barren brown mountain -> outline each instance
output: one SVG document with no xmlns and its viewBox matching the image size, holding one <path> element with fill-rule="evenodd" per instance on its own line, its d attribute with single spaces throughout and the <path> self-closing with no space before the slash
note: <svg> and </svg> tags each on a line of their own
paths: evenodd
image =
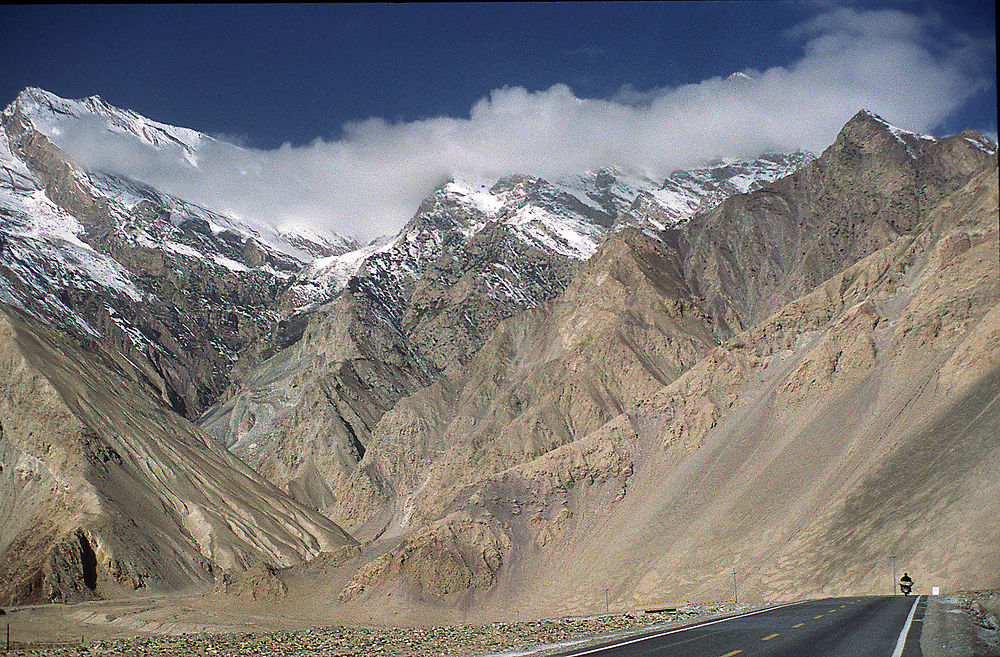
<svg viewBox="0 0 1000 657">
<path fill-rule="evenodd" d="M 340 597 L 374 600 L 401 591 L 418 599 L 466 605 L 463 589 L 479 590 L 477 602 L 547 613 L 572 613 L 600 607 L 607 586 L 615 604 L 628 607 L 659 599 L 714 599 L 731 597 L 734 571 L 742 593 L 767 599 L 893 591 L 890 556 L 924 581 L 947 589 L 1000 585 L 994 554 L 1000 529 L 997 518 L 1000 417 L 1000 281 L 997 270 L 997 170 L 989 167 L 931 211 L 910 235 L 902 236 L 710 352 L 679 378 L 642 396 L 598 428 L 543 455 L 483 477 L 470 468 L 461 480 L 446 456 L 432 465 L 394 531 L 405 531 L 401 544 L 357 572 Z M 480 469 L 502 462 L 471 458 Z"/>
<path fill-rule="evenodd" d="M 13 198 L 52 193 L 58 212 L 79 214 L 92 250 L 111 249 L 121 278 L 134 273 L 151 308 L 117 312 L 132 289 L 111 276 L 121 295 L 107 302 L 92 290 L 59 296 L 43 266 L 28 280 L 29 264 L 63 265 L 30 251 L 27 237 L 0 260 L 6 303 L 0 307 L 0 601 L 69 600 L 189 589 L 326 609 L 329 618 L 444 620 L 587 613 L 659 600 L 775 599 L 891 592 L 897 564 L 916 576 L 920 587 L 1000 588 L 1000 441 L 1000 273 L 996 145 L 972 131 L 939 140 L 897 129 L 866 111 L 858 112 L 819 158 L 799 156 L 796 172 L 744 194 L 707 192 L 687 219 L 658 204 L 653 190 L 618 198 L 612 173 L 597 174 L 600 209 L 544 180 L 515 175 L 476 193 L 449 182 L 427 199 L 398 237 L 358 253 L 357 266 L 336 285 L 276 272 L 294 264 L 254 241 L 182 222 L 171 257 L 149 248 L 115 250 L 114 226 L 146 226 L 134 212 L 83 203 L 104 188 L 73 167 L 23 116 L 6 112 Z M 184 304 L 230 303 L 224 316 L 169 307 L 175 288 L 141 281 L 160 272 L 197 282 Z M 97 307 L 104 313 L 89 333 L 48 321 L 56 308 L 83 316 Z M 310 285 L 328 295 L 306 307 L 292 303 Z M 245 303 L 236 288 L 251 279 L 259 284 Z M 142 207 L 163 209 L 178 201 L 158 196 Z M 217 264 L 192 264 L 197 245 Z M 223 340 L 231 309 L 239 331 Z M 155 258 L 165 269 L 131 262 L 139 256 Z M 142 336 L 145 352 L 122 347 Z M 173 341 L 170 326 L 192 337 Z M 29 222 L 8 209 L 3 220 Z"/>
<path fill-rule="evenodd" d="M 2 559 L 0 563 L 0 602 L 63 601 L 180 589 L 210 582 L 224 571 L 241 570 L 262 559 L 286 567 L 354 541 L 327 518 L 288 497 L 159 401 L 110 360 L 5 306 L 0 321 L 0 504 Z"/>
</svg>

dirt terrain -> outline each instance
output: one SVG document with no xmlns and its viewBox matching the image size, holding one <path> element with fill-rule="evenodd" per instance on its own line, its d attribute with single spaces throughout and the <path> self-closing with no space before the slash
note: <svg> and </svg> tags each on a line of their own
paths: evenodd
<svg viewBox="0 0 1000 657">
<path fill-rule="evenodd" d="M 426 622 L 391 625 L 351 622 L 331 617 L 330 609 L 244 600 L 211 592 L 153 597 L 122 602 L 101 601 L 8 609 L 0 624 L 11 627 L 11 651 L 6 651 L 0 637 L 0 654 L 54 657 L 80 654 L 103 655 L 381 655 L 387 657 L 415 657 L 514 654 L 541 657 L 569 647 L 583 648 L 609 636 L 622 637 L 651 627 L 668 628 L 766 607 L 760 602 L 684 604 L 667 611 L 632 610 L 552 619 L 519 619 L 451 625 Z M 925 657 L 987 657 L 1000 655 L 1000 629 L 996 614 L 1000 590 L 947 594 L 930 598 L 919 641 Z"/>
<path fill-rule="evenodd" d="M 108 601 L 20 608 L 3 617 L 11 626 L 13 655 L 130 655 L 139 653 L 149 655 L 277 655 L 281 654 L 414 656 L 473 655 L 506 652 L 514 647 L 540 657 L 559 647 L 586 645 L 601 636 L 625 634 L 652 626 L 670 627 L 753 609 L 761 605 L 753 603 L 685 605 L 672 610 L 648 613 L 643 610 L 553 619 L 521 619 L 453 625 L 434 624 L 427 615 L 421 624 L 412 615 L 405 626 L 383 625 L 334 619 L 327 608 L 251 603 L 236 599 L 222 600 L 210 593 L 148 598 L 117 603 Z"/>
</svg>

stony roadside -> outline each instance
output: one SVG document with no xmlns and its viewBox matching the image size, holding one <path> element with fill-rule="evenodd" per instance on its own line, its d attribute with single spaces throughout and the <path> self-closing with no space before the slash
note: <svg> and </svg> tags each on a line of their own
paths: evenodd
<svg viewBox="0 0 1000 657">
<path fill-rule="evenodd" d="M 969 620 L 969 624 L 973 629 L 976 647 L 973 652 L 977 656 L 1000 656 L 1000 590 L 964 592 L 955 595 L 954 599 L 958 607 L 965 611 Z"/>
<path fill-rule="evenodd" d="M 556 651 L 555 645 L 570 642 L 577 646 L 595 642 L 597 637 L 610 634 L 627 634 L 654 626 L 663 627 L 680 625 L 751 609 L 750 605 L 724 605 L 708 607 L 686 607 L 673 612 L 614 614 L 592 617 L 419 628 L 351 627 L 327 627 L 299 631 L 252 634 L 191 634 L 179 636 L 146 636 L 71 645 L 15 646 L 8 655 L 50 657 L 75 655 L 114 656 L 136 655 L 247 656 L 287 656 L 453 657 L 502 653 L 518 648 L 520 653 L 541 657 Z"/>
<path fill-rule="evenodd" d="M 928 601 L 920 641 L 921 653 L 926 657 L 1000 657 L 1000 622 L 996 619 L 1000 611 L 1000 589 L 990 591 L 961 592 L 940 596 L 931 596 Z"/>
</svg>

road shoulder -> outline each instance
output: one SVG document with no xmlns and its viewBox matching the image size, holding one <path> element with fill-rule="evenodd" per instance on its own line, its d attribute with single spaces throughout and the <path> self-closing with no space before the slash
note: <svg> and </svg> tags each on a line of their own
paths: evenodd
<svg viewBox="0 0 1000 657">
<path fill-rule="evenodd" d="M 924 657 L 1000 657 L 1000 638 L 996 629 L 982 626 L 985 619 L 980 619 L 973 613 L 971 602 L 962 596 L 930 596 L 925 614 L 923 630 L 920 639 L 920 647 Z"/>
</svg>

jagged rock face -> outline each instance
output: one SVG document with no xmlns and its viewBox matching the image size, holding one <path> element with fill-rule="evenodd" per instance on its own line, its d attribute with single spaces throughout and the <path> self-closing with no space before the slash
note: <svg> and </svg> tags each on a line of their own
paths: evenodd
<svg viewBox="0 0 1000 657">
<path fill-rule="evenodd" d="M 274 567 L 260 560 L 245 571 L 228 573 L 217 579 L 210 592 L 215 595 L 224 595 L 251 600 L 267 600 L 274 601 L 284 599 L 287 594 L 287 588 L 278 576 Z"/>
<path fill-rule="evenodd" d="M 0 510 L 3 528 L 0 538 L 0 602 L 14 603 L 117 596 L 140 589 L 162 592 L 212 580 L 214 572 L 243 568 L 260 559 L 285 566 L 354 541 L 325 517 L 291 500 L 190 424 L 152 399 L 135 378 L 98 353 L 92 353 L 6 305 L 0 321 Z"/>
<path fill-rule="evenodd" d="M 928 203 L 954 189 L 992 158 L 982 145 L 961 137 L 938 141 L 902 132 L 864 112 L 853 119 L 823 156 L 791 176 L 729 200 L 680 228 L 656 234 L 649 216 L 643 230 L 657 237 L 630 230 L 609 238 L 554 303 L 502 323 L 465 369 L 457 369 L 432 386 L 401 399 L 380 421 L 349 484 L 350 496 L 340 502 L 337 517 L 351 522 L 371 518 L 363 533 L 401 532 L 411 523 L 438 518 L 460 487 L 482 476 L 529 460 L 591 432 L 680 375 L 718 341 L 714 335 L 726 336 L 786 298 L 793 298 L 889 240 L 876 240 L 869 227 L 901 225 L 893 235 L 914 230 Z M 694 445 L 714 426 L 725 407 L 695 391 L 685 389 L 676 401 L 676 417 L 665 431 L 679 444 Z M 667 182 L 673 189 L 690 188 L 700 179 L 732 180 L 735 174 L 723 166 L 693 174 L 680 172 Z M 816 264 L 817 256 L 833 237 L 851 248 L 838 247 L 837 256 Z M 531 179 L 504 181 L 498 188 L 531 189 Z M 866 344 L 858 343 L 850 357 L 866 358 Z M 650 196 L 633 201 L 630 211 L 655 199 Z M 853 202 L 868 197 L 867 205 L 851 206 L 845 195 Z M 861 148 L 865 156 L 844 155 Z"/>
<path fill-rule="evenodd" d="M 352 483 L 351 505 L 375 511 L 362 533 L 403 534 L 408 546 L 433 539 L 437 517 L 481 518 L 512 541 L 525 560 L 509 567 L 561 592 L 539 596 L 540 608 L 564 610 L 583 580 L 593 592 L 609 579 L 640 600 L 663 593 L 718 595 L 713 583 L 696 581 L 708 564 L 726 561 L 719 550 L 741 545 L 742 559 L 763 572 L 752 586 L 770 596 L 786 595 L 807 585 L 818 594 L 842 583 L 820 573 L 820 552 L 836 563 L 851 590 L 876 592 L 864 575 L 877 565 L 878 523 L 886 522 L 896 536 L 915 535 L 905 528 L 920 508 L 908 500 L 891 519 L 880 512 L 874 486 L 843 474 L 861 469 L 893 491 L 883 476 L 920 452 L 926 478 L 936 477 L 933 452 L 964 438 L 956 433 L 929 438 L 927 418 L 912 405 L 927 390 L 925 378 L 947 361 L 942 380 L 960 380 L 926 401 L 943 423 L 954 406 L 988 413 L 974 418 L 972 443 L 995 459 L 995 447 L 982 444 L 998 418 L 988 412 L 991 392 L 970 396 L 970 383 L 996 376 L 991 366 L 969 367 L 996 352 L 995 306 L 1000 284 L 996 254 L 996 148 L 966 135 L 930 143 L 862 115 L 862 141 L 893 140 L 908 158 L 925 141 L 927 162 L 951 161 L 935 179 L 939 189 L 921 188 L 919 204 L 886 182 L 897 177 L 889 165 L 874 166 L 878 157 L 841 165 L 839 181 L 823 158 L 790 179 L 728 202 L 729 219 L 774 226 L 766 206 L 780 191 L 792 188 L 811 202 L 858 178 L 886 197 L 865 207 L 869 214 L 840 229 L 856 250 L 840 262 L 859 259 L 875 223 L 899 227 L 881 250 L 711 353 L 721 322 L 689 287 L 680 260 L 690 243 L 669 243 L 681 231 L 667 231 L 660 241 L 628 232 L 635 255 L 625 258 L 627 240 L 609 239 L 556 300 L 502 323 L 467 367 L 400 401 L 378 424 Z M 995 529 L 975 501 L 947 507 L 952 483 L 921 496 L 949 527 L 988 525 L 973 538 L 979 555 L 960 565 L 924 565 L 949 581 L 962 581 L 966 567 L 989 579 L 1000 573 L 983 571 L 976 562 Z M 612 348 L 616 336 L 599 330 L 609 316 L 663 329 L 655 339 L 629 340 L 630 358 Z M 753 246 L 789 260 L 782 270 L 795 273 L 810 256 L 758 237 Z M 986 486 L 986 468 L 951 460 L 947 477 Z M 656 348 L 683 340 L 689 340 L 688 358 L 674 356 L 673 367 L 654 367 Z M 343 593 L 351 599 L 385 574 L 365 571 Z M 935 553 L 939 530 L 916 537 L 913 552 Z M 771 294 L 793 294 L 794 286 L 776 277 L 759 285 Z M 599 279 L 648 282 L 619 296 Z M 763 514 L 779 529 L 762 538 L 747 534 L 760 526 L 754 514 Z M 888 436 L 902 434 L 912 443 L 907 454 L 894 455 Z M 793 576 L 773 564 L 773 551 L 798 564 Z M 863 550 L 865 564 L 854 567 L 844 543 Z M 879 518 L 856 535 L 850 524 L 870 515 Z M 611 565 L 595 578 L 588 553 Z M 588 381 L 589 404 L 579 405 L 579 381 Z M 820 518 L 805 536 L 789 539 L 811 518 Z M 413 586 L 419 575 L 400 571 L 392 576 Z M 818 268 L 795 282 L 800 287 L 827 270 Z M 580 309 L 566 322 L 552 308 Z M 984 169 L 968 186 L 945 198 L 947 192 Z M 648 554 L 649 566 L 633 569 L 636 554 Z M 907 164 L 912 179 L 935 177 Z M 546 494 L 536 482 L 562 482 Z M 859 130 L 849 123 L 838 144 Z M 607 381 L 623 368 L 618 390 Z M 872 394 L 879 386 L 907 393 Z M 638 302 L 644 288 L 656 303 Z M 918 353 L 929 340 L 938 342 L 934 349 Z M 595 539 L 594 527 L 613 526 Z M 756 216 L 745 209 L 764 207 Z"/>
<path fill-rule="evenodd" d="M 611 169 L 555 181 L 513 175 L 490 186 L 452 180 L 429 197 L 399 235 L 360 248 L 275 236 L 105 172 L 85 171 L 65 157 L 51 128 L 81 107 L 138 138 L 196 160 L 200 136 L 104 105 L 27 92 L 4 113 L 0 149 L 0 299 L 11 306 L 0 326 L 0 553 L 2 593 L 12 599 L 75 599 L 181 586 L 262 561 L 282 567 L 320 553 L 331 568 L 355 568 L 360 549 L 316 508 L 358 530 L 375 553 L 339 593 L 343 604 L 363 606 L 387 592 L 439 605 L 513 601 L 544 613 L 580 613 L 608 586 L 611 598 L 629 604 L 667 597 L 729 597 L 729 583 L 709 574 L 724 568 L 753 573 L 741 586 L 763 597 L 881 591 L 869 578 L 888 549 L 946 586 L 1000 584 L 992 558 L 999 529 L 995 517 L 1000 333 L 995 145 L 972 132 L 939 140 L 902 131 L 863 111 L 818 160 L 801 153 L 676 173 L 661 184 Z M 247 596 L 281 594 L 274 570 L 262 565 L 245 577 Z M 169 410 L 168 404 L 198 421 L 254 471 Z M 947 552 L 955 535 L 967 546 L 959 556 Z M 240 589 L 240 576 L 229 576 L 219 588 Z"/>
<path fill-rule="evenodd" d="M 863 110 L 850 121 L 823 155 L 797 172 L 754 194 L 732 196 L 714 209 L 683 226 L 680 237 L 687 276 L 704 299 L 723 337 L 729 336 L 799 296 L 866 255 L 913 231 L 928 210 L 964 184 L 995 157 L 995 149 L 980 138 L 960 135 L 938 140 L 902 131 Z"/>
<path fill-rule="evenodd" d="M 683 280 L 676 248 L 629 229 L 607 239 L 565 290 L 556 299 L 501 323 L 467 366 L 402 400 L 378 423 L 351 489 L 381 491 L 368 499 L 377 522 L 370 532 L 401 531 L 411 522 L 435 518 L 461 487 L 489 472 L 497 472 L 532 459 L 593 432 L 635 402 L 677 377 L 716 343 L 709 324 Z M 376 506 L 384 500 L 393 500 L 389 509 Z"/>
<path fill-rule="evenodd" d="M 957 588 L 973 581 L 993 585 L 1000 577 L 990 553 L 1000 527 L 985 500 L 996 498 L 995 470 L 1000 456 L 995 439 L 998 424 L 996 352 L 998 335 L 997 182 L 995 167 L 990 167 L 923 218 L 914 230 L 727 343 L 721 355 L 701 362 L 673 385 L 702 388 L 721 408 L 713 428 L 701 436 L 699 450 L 661 483 L 674 491 L 655 502 L 697 522 L 681 531 L 662 522 L 668 517 L 656 511 L 635 521 L 659 527 L 650 569 L 641 587 L 644 594 L 700 585 L 688 577 L 712 559 L 751 574 L 744 586 L 772 598 L 790 593 L 824 595 L 836 591 L 881 592 L 889 582 L 871 577 L 893 553 L 930 581 Z M 656 413 L 676 392 L 669 387 L 645 411 Z M 954 380 L 974 352 L 983 364 Z M 635 541 L 649 540 L 649 532 L 635 532 Z M 947 554 L 959 542 L 963 554 Z M 629 554 L 630 538 L 619 547 Z"/>
<path fill-rule="evenodd" d="M 656 190 L 645 190 L 637 195 L 626 211 L 622 212 L 616 221 L 616 227 L 630 226 L 641 229 L 652 227 L 656 230 L 661 230 L 684 222 L 696 214 L 707 211 L 732 196 L 758 190 L 800 169 L 816 157 L 807 151 L 787 154 L 766 154 L 753 161 L 722 161 L 706 167 L 675 171 Z"/>
<path fill-rule="evenodd" d="M 198 134 L 157 124 L 89 98 L 87 102 L 64 101 L 38 90 L 27 90 L 3 114 L 0 155 L 6 175 L 0 183 L 0 211 L 4 219 L 0 232 L 0 271 L 3 275 L 2 299 L 80 337 L 102 340 L 138 368 L 154 390 L 179 413 L 193 418 L 213 402 L 229 383 L 229 371 L 248 345 L 280 331 L 286 310 L 278 302 L 304 257 L 331 253 L 329 244 L 264 235 L 219 214 L 163 194 L 147 186 L 106 172 L 82 170 L 43 131 L 59 134 L 58 123 L 88 114 L 106 119 L 110 126 L 131 128 L 153 144 L 175 143 L 174 130 L 196 146 L 184 145 L 187 152 L 196 147 Z"/>
<path fill-rule="evenodd" d="M 463 594 L 470 590 L 486 590 L 496 585 L 501 569 L 507 561 L 511 547 L 511 540 L 485 519 L 457 515 L 444 518 L 426 531 L 404 540 L 394 549 L 361 567 L 339 596 L 341 602 L 348 602 L 365 594 L 372 595 L 374 589 L 397 586 L 401 583 L 409 589 L 405 592 L 421 600 L 439 601 L 452 594 Z"/>
<path fill-rule="evenodd" d="M 440 258 L 428 267 L 414 287 L 401 326 L 419 351 L 440 371 L 467 363 L 500 321 L 553 297 L 568 284 L 579 263 L 519 239 L 503 225 L 494 222 L 483 228 L 466 243 Z"/>
<path fill-rule="evenodd" d="M 222 403 L 200 420 L 202 425 L 279 485 L 353 528 L 385 502 L 385 492 L 366 475 L 360 484 L 356 471 L 377 421 L 401 399 L 426 386 L 448 371 L 459 371 L 470 362 L 500 322 L 557 296 L 596 249 L 616 217 L 630 206 L 644 183 L 655 192 L 657 185 L 629 178 L 618 172 L 604 171 L 554 183 L 522 175 L 504 178 L 491 187 L 460 182 L 449 182 L 427 199 L 401 233 L 392 242 L 329 260 L 309 273 L 318 282 L 311 290 L 315 300 L 331 294 L 341 295 L 311 320 L 304 340 L 266 362 Z M 687 216 L 700 196 L 730 183 L 731 177 L 715 172 L 687 191 L 682 206 L 673 195 L 653 198 L 668 205 L 672 222 Z M 769 160 L 764 164 L 746 163 L 730 176 L 775 175 L 780 167 Z M 809 159 L 805 155 L 780 162 L 790 169 Z M 632 219 L 643 231 L 655 229 L 645 218 Z M 539 439 L 535 452 L 553 444 L 552 438 Z"/>
<path fill-rule="evenodd" d="M 264 363 L 241 390 L 202 419 L 201 424 L 274 481 L 310 505 L 348 515 L 336 516 L 349 523 L 359 516 L 338 500 L 351 492 L 349 479 L 364 454 L 373 426 L 399 399 L 428 385 L 449 368 L 460 367 L 472 357 L 497 322 L 554 296 L 568 281 L 580 262 L 572 248 L 586 241 L 577 234 L 565 249 L 542 248 L 553 214 L 553 198 L 582 206 L 576 198 L 555 194 L 544 180 L 499 183 L 490 194 L 511 200 L 508 205 L 470 202 L 468 190 L 449 184 L 424 202 L 417 214 L 393 243 L 367 257 L 334 301 L 314 317 L 298 343 Z M 532 203 L 535 198 L 549 204 L 545 215 Z M 530 215 L 523 222 L 518 213 Z"/>
</svg>

